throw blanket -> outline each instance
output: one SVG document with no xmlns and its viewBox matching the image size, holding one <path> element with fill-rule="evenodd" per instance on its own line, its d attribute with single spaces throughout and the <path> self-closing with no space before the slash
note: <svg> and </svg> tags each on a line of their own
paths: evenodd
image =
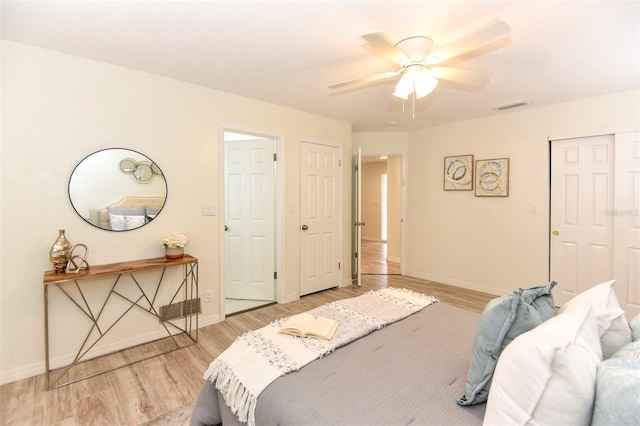
<svg viewBox="0 0 640 426">
<path fill-rule="evenodd" d="M 271 383 L 279 377 L 298 370 L 312 361 L 328 354 L 337 348 L 385 326 L 408 316 L 437 301 L 437 299 L 406 289 L 387 288 L 375 291 L 371 291 L 357 297 L 335 301 L 308 311 L 312 315 L 335 319 L 340 323 L 331 340 L 301 337 L 282 334 L 277 331 L 285 319 L 278 320 L 260 329 L 249 332 L 237 338 L 230 347 L 211 363 L 204 376 L 205 379 L 215 382 L 226 403 L 242 422 L 255 426 L 255 410 L 258 396 Z"/>
</svg>

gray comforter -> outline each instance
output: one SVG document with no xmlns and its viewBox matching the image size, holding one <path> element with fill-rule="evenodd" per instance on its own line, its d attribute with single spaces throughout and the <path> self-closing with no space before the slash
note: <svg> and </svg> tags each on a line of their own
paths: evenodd
<svg viewBox="0 0 640 426">
<path fill-rule="evenodd" d="M 455 402 L 464 393 L 466 376 L 478 314 L 437 302 L 416 314 L 345 346 L 328 356 L 311 363 L 296 373 L 286 375 L 273 382 L 258 398 L 256 413 L 256 425 L 481 425 L 486 404 L 462 407 Z M 224 403 L 212 383 L 205 383 L 196 403 L 190 425 L 241 424 Z"/>
</svg>

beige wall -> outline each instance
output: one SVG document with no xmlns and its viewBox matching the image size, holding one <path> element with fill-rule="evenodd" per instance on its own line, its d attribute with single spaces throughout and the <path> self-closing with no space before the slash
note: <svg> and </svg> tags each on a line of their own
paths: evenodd
<svg viewBox="0 0 640 426">
<path fill-rule="evenodd" d="M 382 175 L 387 171 L 386 161 L 363 163 L 361 176 L 362 178 L 361 187 L 362 191 L 361 204 L 362 212 L 361 210 L 362 221 L 366 223 L 362 230 L 362 238 L 366 240 L 381 241 L 381 199 L 382 195 L 381 190 Z"/>
<path fill-rule="evenodd" d="M 214 303 L 204 303 L 200 325 L 217 321 L 219 316 L 220 227 L 219 216 L 202 216 L 201 205 L 220 200 L 219 146 L 222 127 L 281 137 L 285 185 L 279 208 L 284 216 L 284 270 L 278 272 L 285 285 L 282 294 L 285 300 L 297 299 L 299 278 L 299 149 L 301 141 L 331 144 L 342 148 L 344 164 L 350 164 L 352 149 L 350 124 L 150 74 L 10 42 L 2 42 L 2 113 L 0 242 L 1 246 L 0 305 L 0 381 L 4 382 L 44 372 L 42 279 L 44 271 L 51 269 L 48 254 L 60 228 L 64 228 L 70 242 L 88 244 L 90 264 L 100 264 L 162 256 L 159 238 L 172 231 L 183 232 L 191 238 L 186 251 L 199 258 L 200 292 L 212 290 Z M 159 164 L 168 181 L 168 196 L 165 209 L 151 224 L 133 232 L 113 233 L 90 227 L 72 210 L 67 193 L 68 179 L 75 165 L 89 153 L 109 147 L 125 147 L 144 153 Z M 343 191 L 344 216 L 341 225 L 345 236 L 342 246 L 342 285 L 350 284 L 351 221 L 350 212 L 351 191 Z M 122 331 L 114 334 L 114 340 L 151 332 L 133 320 Z M 73 322 L 57 336 L 66 342 L 67 337 L 77 337 L 84 328 Z M 351 170 L 344 166 L 343 187 L 351 186 Z M 62 346 L 55 355 L 69 355 L 69 348 Z"/>
<path fill-rule="evenodd" d="M 401 234 L 402 212 L 402 157 L 398 156 L 390 156 L 387 160 L 388 198 L 387 209 L 387 260 L 397 262 L 401 262 Z"/>
<path fill-rule="evenodd" d="M 409 212 L 408 217 L 409 275 L 497 294 L 511 293 L 515 288 L 537 285 L 548 281 L 549 183 L 549 136 L 562 134 L 579 136 L 612 132 L 617 128 L 638 127 L 640 122 L 640 90 L 634 90 L 543 107 L 504 113 L 489 117 L 422 129 L 409 133 Z M 470 191 L 443 191 L 443 158 L 448 155 L 474 154 L 476 159 L 510 157 L 510 189 L 508 198 L 478 198 Z M 537 205 L 539 213 L 530 213 L 531 205 Z"/>
</svg>

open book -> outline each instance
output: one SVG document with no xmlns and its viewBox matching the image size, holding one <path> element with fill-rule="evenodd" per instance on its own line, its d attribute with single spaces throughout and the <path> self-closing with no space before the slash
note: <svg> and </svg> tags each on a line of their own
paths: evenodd
<svg viewBox="0 0 640 426">
<path fill-rule="evenodd" d="M 338 321 L 332 319 L 321 317 L 314 317 L 313 315 L 306 313 L 303 313 L 291 316 L 288 320 L 286 320 L 278 332 L 307 337 L 315 337 L 330 340 L 339 324 Z"/>
</svg>

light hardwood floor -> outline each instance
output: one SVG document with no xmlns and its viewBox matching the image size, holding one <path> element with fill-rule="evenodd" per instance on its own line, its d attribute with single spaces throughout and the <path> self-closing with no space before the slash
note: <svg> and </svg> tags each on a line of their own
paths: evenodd
<svg viewBox="0 0 640 426">
<path fill-rule="evenodd" d="M 45 391 L 44 374 L 0 386 L 1 413 L 0 425 L 138 425 L 162 415 L 195 400 L 203 382 L 202 376 L 209 363 L 233 342 L 236 337 L 247 331 L 264 326 L 276 319 L 298 313 L 338 299 L 357 296 L 369 290 L 383 288 L 388 286 L 409 288 L 416 291 L 434 296 L 442 302 L 480 313 L 488 301 L 496 296 L 397 275 L 366 275 L 362 287 L 352 286 L 329 290 L 303 297 L 298 301 L 286 304 L 269 306 L 227 318 L 223 322 L 200 329 L 198 344 L 164 355 L 50 391 Z"/>
<path fill-rule="evenodd" d="M 400 274 L 400 262 L 387 261 L 387 243 L 385 242 L 366 240 L 362 240 L 361 245 L 361 274 Z"/>
</svg>

